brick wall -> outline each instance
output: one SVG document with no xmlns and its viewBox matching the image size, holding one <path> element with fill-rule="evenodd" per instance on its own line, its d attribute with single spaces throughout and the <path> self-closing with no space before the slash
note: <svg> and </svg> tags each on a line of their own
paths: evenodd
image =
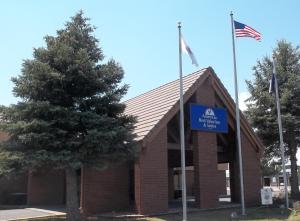
<svg viewBox="0 0 300 221">
<path fill-rule="evenodd" d="M 107 169 L 103 171 L 99 171 L 95 169 L 87 168 L 82 168 L 82 178 L 81 176 L 82 183 L 81 208 L 84 214 L 98 214 L 104 212 L 118 211 L 127 210 L 129 207 L 129 170 L 127 164 L 122 166 L 117 166 Z"/>
<path fill-rule="evenodd" d="M 0 204 L 8 204 L 13 205 L 11 204 L 16 204 L 20 205 L 21 204 L 26 204 L 27 183 L 27 172 L 26 174 L 18 175 L 13 175 L 9 177 L 4 177 L 0 178 Z"/>
<path fill-rule="evenodd" d="M 4 177 L 0 178 L 0 204 L 26 204 L 27 183 L 27 173 L 23 174 L 19 174 L 19 175 L 12 174 L 12 175 L 8 177 Z M 4 132 L 0 132 L 0 142 L 8 139 L 8 134 Z M 20 195 L 23 194 L 23 196 Z"/>
<path fill-rule="evenodd" d="M 65 203 L 65 176 L 64 171 L 60 170 L 46 170 L 48 171 L 33 172 L 29 172 L 28 178 L 27 201 L 28 205 L 61 205 Z"/>
<path fill-rule="evenodd" d="M 167 130 L 165 126 L 152 141 L 144 148 L 140 154 L 139 158 L 136 163 L 135 168 L 135 197 L 136 209 L 138 213 L 143 214 L 147 214 L 162 213 L 168 211 L 168 171 L 167 140 Z"/>
<path fill-rule="evenodd" d="M 260 199 L 261 179 L 260 160 L 259 155 L 252 146 L 248 139 L 245 135 L 244 132 L 241 132 L 242 151 L 243 157 L 244 184 L 245 194 L 245 204 L 248 206 L 256 205 L 260 203 Z"/>
</svg>

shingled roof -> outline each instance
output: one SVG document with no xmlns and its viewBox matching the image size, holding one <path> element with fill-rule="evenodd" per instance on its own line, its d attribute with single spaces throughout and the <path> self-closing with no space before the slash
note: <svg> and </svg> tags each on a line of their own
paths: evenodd
<svg viewBox="0 0 300 221">
<path fill-rule="evenodd" d="M 137 136 L 136 140 L 142 140 L 155 126 L 170 110 L 177 103 L 179 99 L 179 79 L 168 83 L 138 96 L 126 101 L 125 104 L 126 104 L 125 115 L 133 115 L 137 117 L 137 121 L 136 125 L 135 132 Z M 183 93 L 185 94 L 207 69 L 206 68 L 196 72 L 183 77 Z"/>
<path fill-rule="evenodd" d="M 179 79 L 168 83 L 124 102 L 126 104 L 125 115 L 132 115 L 137 117 L 137 121 L 134 133 L 137 135 L 136 140 L 145 142 L 149 137 L 157 132 L 159 128 L 164 122 L 168 122 L 171 118 L 179 109 Z M 183 77 L 183 84 L 184 102 L 187 101 L 207 77 L 211 76 L 214 78 L 217 85 L 215 89 L 219 89 L 225 98 L 226 103 L 230 104 L 229 111 L 234 113 L 234 102 L 225 88 L 211 67 L 208 67 Z M 262 144 L 258 137 L 255 134 L 243 115 L 241 113 L 241 127 L 248 132 L 248 136 L 254 141 L 259 148 L 262 148 Z"/>
</svg>

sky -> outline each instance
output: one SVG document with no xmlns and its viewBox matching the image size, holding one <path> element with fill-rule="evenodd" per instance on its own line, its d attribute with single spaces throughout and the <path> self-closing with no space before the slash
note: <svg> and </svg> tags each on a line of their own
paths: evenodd
<svg viewBox="0 0 300 221">
<path fill-rule="evenodd" d="M 213 0 L 108 0 L 83 0 L 72 1 L 68 0 L 22 0 L 1 0 L 0 22 L 2 31 L 0 37 L 0 105 L 11 105 L 19 100 L 12 94 L 13 85 L 10 79 L 21 74 L 21 70 L 24 59 L 32 59 L 33 48 L 45 46 L 43 37 L 47 35 L 56 35 L 56 30 L 63 28 L 65 23 L 79 10 L 83 10 L 85 16 L 91 18 L 90 23 L 97 27 L 95 35 L 99 40 L 105 56 L 104 62 L 112 58 L 121 64 L 125 72 L 123 83 L 129 84 L 130 88 L 124 100 L 135 96 L 178 78 L 178 33 L 177 22 L 182 21 L 182 33 L 187 43 L 193 51 L 199 63 L 199 68 L 192 65 L 188 55 L 183 55 L 183 71 L 184 75 L 194 72 L 201 68 L 211 66 L 219 77 L 233 98 L 234 96 L 234 85 L 230 12 L 234 12 L 234 19 L 250 26 L 262 33 L 262 41 L 259 42 L 251 38 L 236 38 L 236 46 L 238 81 L 240 97 L 245 99 L 248 95 L 245 80 L 251 80 L 253 74 L 252 67 L 265 56 L 270 56 L 278 40 L 285 39 L 295 46 L 299 44 L 300 31 L 299 27 L 300 15 L 299 11 L 300 1 L 294 0 L 263 1 L 259 0 L 244 1 L 232 0 L 221 1 Z M 245 108 L 242 102 L 241 109 Z"/>
</svg>

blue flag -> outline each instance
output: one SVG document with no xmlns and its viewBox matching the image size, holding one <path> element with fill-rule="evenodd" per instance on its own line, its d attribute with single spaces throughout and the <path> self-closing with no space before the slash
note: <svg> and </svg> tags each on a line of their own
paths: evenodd
<svg viewBox="0 0 300 221">
<path fill-rule="evenodd" d="M 276 77 L 274 73 L 272 73 L 272 76 L 270 80 L 268 81 L 270 82 L 269 89 L 269 93 L 272 94 L 275 90 L 275 79 Z"/>
</svg>

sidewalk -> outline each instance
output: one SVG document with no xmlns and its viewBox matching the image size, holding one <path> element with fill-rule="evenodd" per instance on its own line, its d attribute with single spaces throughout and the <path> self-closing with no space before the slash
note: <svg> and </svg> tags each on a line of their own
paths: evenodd
<svg viewBox="0 0 300 221">
<path fill-rule="evenodd" d="M 12 221 L 25 219 L 34 218 L 49 217 L 65 215 L 66 214 L 59 209 L 49 209 L 29 208 L 25 208 L 23 209 L 14 209 L 4 210 L 0 210 L 0 221 Z"/>
</svg>

